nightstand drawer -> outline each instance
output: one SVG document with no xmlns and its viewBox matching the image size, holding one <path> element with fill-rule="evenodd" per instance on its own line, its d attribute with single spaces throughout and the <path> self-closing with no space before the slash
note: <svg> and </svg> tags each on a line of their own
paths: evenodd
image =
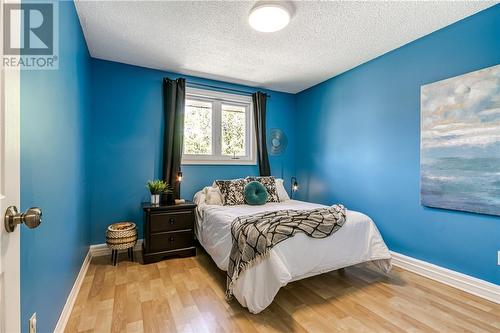
<svg viewBox="0 0 500 333">
<path fill-rule="evenodd" d="M 157 234 L 152 234 L 150 237 L 150 242 L 149 246 L 151 251 L 156 252 L 172 250 L 186 248 L 190 247 L 194 245 L 194 238 L 192 229 L 187 231 L 173 232 L 169 232 Z"/>
<path fill-rule="evenodd" d="M 151 233 L 180 230 L 192 229 L 194 216 L 193 215 L 193 211 L 189 210 L 190 211 L 179 211 L 166 213 L 161 213 L 151 214 Z"/>
</svg>

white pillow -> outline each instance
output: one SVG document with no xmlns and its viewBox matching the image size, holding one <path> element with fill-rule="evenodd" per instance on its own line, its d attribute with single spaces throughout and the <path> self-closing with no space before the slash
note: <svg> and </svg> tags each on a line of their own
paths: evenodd
<svg viewBox="0 0 500 333">
<path fill-rule="evenodd" d="M 205 187 L 204 191 L 205 193 L 205 203 L 208 205 L 223 205 L 223 200 L 222 195 L 218 187 L 212 187 L 214 186 L 210 187 Z"/>
<path fill-rule="evenodd" d="M 202 204 L 205 204 L 206 199 L 205 190 L 205 189 L 199 191 L 194 195 L 193 202 L 199 206 Z"/>
<path fill-rule="evenodd" d="M 278 178 L 276 179 L 275 180 L 277 193 L 279 198 L 279 201 L 282 202 L 290 200 L 290 198 L 284 187 L 284 183 L 283 179 Z"/>
</svg>

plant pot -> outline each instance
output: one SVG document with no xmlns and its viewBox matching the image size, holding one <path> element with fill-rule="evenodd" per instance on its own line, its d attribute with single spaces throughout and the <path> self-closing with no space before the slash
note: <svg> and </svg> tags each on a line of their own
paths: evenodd
<svg viewBox="0 0 500 333">
<path fill-rule="evenodd" d="M 152 194 L 151 197 L 151 204 L 154 205 L 159 205 L 160 203 L 160 195 L 158 194 Z"/>
<path fill-rule="evenodd" d="M 172 193 L 163 193 L 162 196 L 161 200 L 162 204 L 168 205 L 172 205 L 175 204 L 174 194 Z"/>
</svg>

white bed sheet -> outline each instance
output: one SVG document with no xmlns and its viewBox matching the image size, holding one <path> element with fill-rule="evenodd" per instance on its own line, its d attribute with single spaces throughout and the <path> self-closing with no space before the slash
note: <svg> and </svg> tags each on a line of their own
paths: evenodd
<svg viewBox="0 0 500 333">
<path fill-rule="evenodd" d="M 270 305 L 280 288 L 290 282 L 363 262 L 372 261 L 384 272 L 388 272 L 391 268 L 391 255 L 373 221 L 367 216 L 361 213 L 348 210 L 346 222 L 342 228 L 327 238 L 319 239 L 312 238 L 300 233 L 276 245 L 270 252 L 270 257 L 254 265 L 239 276 L 233 291 L 235 298 L 252 313 L 258 313 Z M 210 255 L 221 270 L 227 270 L 232 243 L 231 234 L 231 223 L 236 217 L 254 214 L 266 211 L 273 211 L 287 209 L 312 209 L 326 206 L 317 204 L 293 200 L 280 203 L 271 203 L 261 206 L 240 205 L 236 206 L 216 206 L 199 203 L 196 233 L 201 244 Z"/>
</svg>

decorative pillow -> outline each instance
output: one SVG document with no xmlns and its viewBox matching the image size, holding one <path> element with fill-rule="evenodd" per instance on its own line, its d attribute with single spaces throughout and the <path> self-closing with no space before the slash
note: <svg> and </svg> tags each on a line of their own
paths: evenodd
<svg viewBox="0 0 500 333">
<path fill-rule="evenodd" d="M 244 194 L 244 188 L 247 183 L 246 179 L 236 179 L 232 180 L 217 180 L 213 183 L 217 186 L 220 191 L 222 195 L 223 201 L 223 205 L 242 205 L 245 203 Z"/>
<path fill-rule="evenodd" d="M 275 178 L 274 176 L 256 177 L 250 177 L 250 176 L 245 179 L 249 182 L 252 181 L 257 181 L 261 183 L 266 189 L 268 193 L 268 197 L 267 202 L 279 202 L 279 198 L 277 192 Z"/>
<path fill-rule="evenodd" d="M 279 198 L 279 201 L 282 202 L 290 200 L 290 198 L 284 187 L 284 180 L 279 178 L 275 180 L 276 184 L 277 193 Z"/>
<path fill-rule="evenodd" d="M 205 203 L 208 205 L 223 205 L 223 200 L 222 195 L 218 187 L 212 187 L 206 187 L 205 190 Z"/>
<path fill-rule="evenodd" d="M 264 205 L 268 198 L 268 194 L 266 189 L 263 184 L 257 181 L 252 181 L 245 185 L 244 191 L 244 195 L 246 203 L 250 205 Z"/>
</svg>

